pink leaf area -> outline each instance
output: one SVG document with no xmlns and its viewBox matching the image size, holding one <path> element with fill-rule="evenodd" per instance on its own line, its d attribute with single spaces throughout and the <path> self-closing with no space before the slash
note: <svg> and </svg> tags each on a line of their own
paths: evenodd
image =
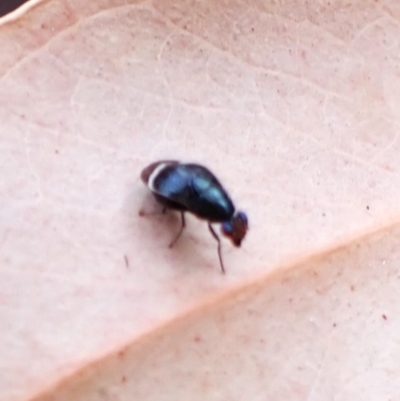
<svg viewBox="0 0 400 401">
<path fill-rule="evenodd" d="M 400 69 L 400 8 L 395 1 L 218 1 L 49 0 L 32 2 L 0 20 L 0 362 L 0 401 L 89 400 L 155 400 L 394 401 L 400 399 L 400 195 Z M 221 274 L 216 243 L 205 222 L 187 214 L 185 231 L 172 250 L 167 246 L 180 228 L 180 215 L 169 210 L 164 214 L 140 179 L 140 171 L 153 161 L 167 159 L 198 162 L 210 168 L 229 191 L 237 207 L 248 214 L 250 229 L 240 249 L 223 239 L 222 252 L 227 274 Z"/>
</svg>

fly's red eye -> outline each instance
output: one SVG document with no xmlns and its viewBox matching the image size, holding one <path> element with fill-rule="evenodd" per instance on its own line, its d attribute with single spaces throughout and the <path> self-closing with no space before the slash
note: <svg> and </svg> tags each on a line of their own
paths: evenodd
<svg viewBox="0 0 400 401">
<path fill-rule="evenodd" d="M 221 226 L 221 230 L 222 234 L 231 239 L 232 243 L 236 246 L 239 247 L 248 230 L 248 220 L 246 214 L 240 211 L 235 213 L 230 221 L 223 222 Z"/>
</svg>

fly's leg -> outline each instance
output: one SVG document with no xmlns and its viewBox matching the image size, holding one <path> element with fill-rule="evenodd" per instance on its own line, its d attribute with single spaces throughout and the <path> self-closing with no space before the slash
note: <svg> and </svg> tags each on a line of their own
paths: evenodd
<svg viewBox="0 0 400 401">
<path fill-rule="evenodd" d="M 210 223 L 208 223 L 208 226 L 211 233 L 218 243 L 218 253 L 221 269 L 223 274 L 225 274 L 225 271 L 223 262 L 221 252 L 221 246 L 220 239 L 216 233 L 215 232 Z"/>
<path fill-rule="evenodd" d="M 185 220 L 184 212 L 180 212 L 181 214 L 181 227 L 179 231 L 175 237 L 172 241 L 169 246 L 169 248 L 172 248 L 176 243 L 180 237 L 186 225 Z"/>
<path fill-rule="evenodd" d="M 161 213 L 158 211 L 150 211 L 148 212 L 143 209 L 140 209 L 138 213 L 139 216 L 142 217 L 155 216 L 159 216 L 160 214 L 164 215 L 166 213 L 167 209 L 167 208 L 165 205 L 162 209 Z"/>
</svg>

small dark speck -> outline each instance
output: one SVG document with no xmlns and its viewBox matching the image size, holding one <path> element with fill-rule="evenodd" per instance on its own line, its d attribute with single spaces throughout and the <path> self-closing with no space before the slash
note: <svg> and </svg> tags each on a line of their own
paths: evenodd
<svg viewBox="0 0 400 401">
<path fill-rule="evenodd" d="M 195 336 L 194 339 L 194 341 L 198 343 L 201 342 L 201 337 L 199 336 Z"/>
<path fill-rule="evenodd" d="M 368 204 L 366 207 L 367 210 L 370 210 L 370 208 Z"/>
<path fill-rule="evenodd" d="M 355 286 L 353 285 L 352 284 L 350 288 L 352 292 L 353 291 L 355 290 Z"/>
<path fill-rule="evenodd" d="M 127 268 L 129 268 L 129 260 L 127 256 L 128 255 L 124 255 L 124 259 L 126 267 Z"/>
<path fill-rule="evenodd" d="M 322 216 L 325 217 L 326 215 L 326 213 L 322 213 Z"/>
<path fill-rule="evenodd" d="M 122 376 L 121 381 L 121 383 L 125 383 L 127 380 L 126 376 Z"/>
<path fill-rule="evenodd" d="M 385 320 L 387 320 L 387 316 L 384 314 L 382 314 L 382 318 Z"/>
<path fill-rule="evenodd" d="M 59 154 L 59 152 L 56 148 L 55 153 L 55 154 Z"/>
<path fill-rule="evenodd" d="M 338 325 L 335 323 L 333 323 L 333 327 L 336 327 Z"/>
<path fill-rule="evenodd" d="M 252 33 L 253 32 L 255 31 L 253 26 L 251 29 Z"/>
</svg>

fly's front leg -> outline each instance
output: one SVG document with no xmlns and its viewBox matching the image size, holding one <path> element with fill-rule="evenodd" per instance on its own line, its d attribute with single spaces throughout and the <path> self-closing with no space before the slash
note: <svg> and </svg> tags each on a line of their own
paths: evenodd
<svg viewBox="0 0 400 401">
<path fill-rule="evenodd" d="M 225 271 L 223 262 L 221 252 L 221 244 L 220 239 L 216 233 L 215 232 L 211 224 L 212 223 L 208 223 L 208 226 L 211 233 L 213 237 L 217 240 L 218 244 L 218 253 L 221 269 L 223 274 L 225 274 Z"/>
</svg>

